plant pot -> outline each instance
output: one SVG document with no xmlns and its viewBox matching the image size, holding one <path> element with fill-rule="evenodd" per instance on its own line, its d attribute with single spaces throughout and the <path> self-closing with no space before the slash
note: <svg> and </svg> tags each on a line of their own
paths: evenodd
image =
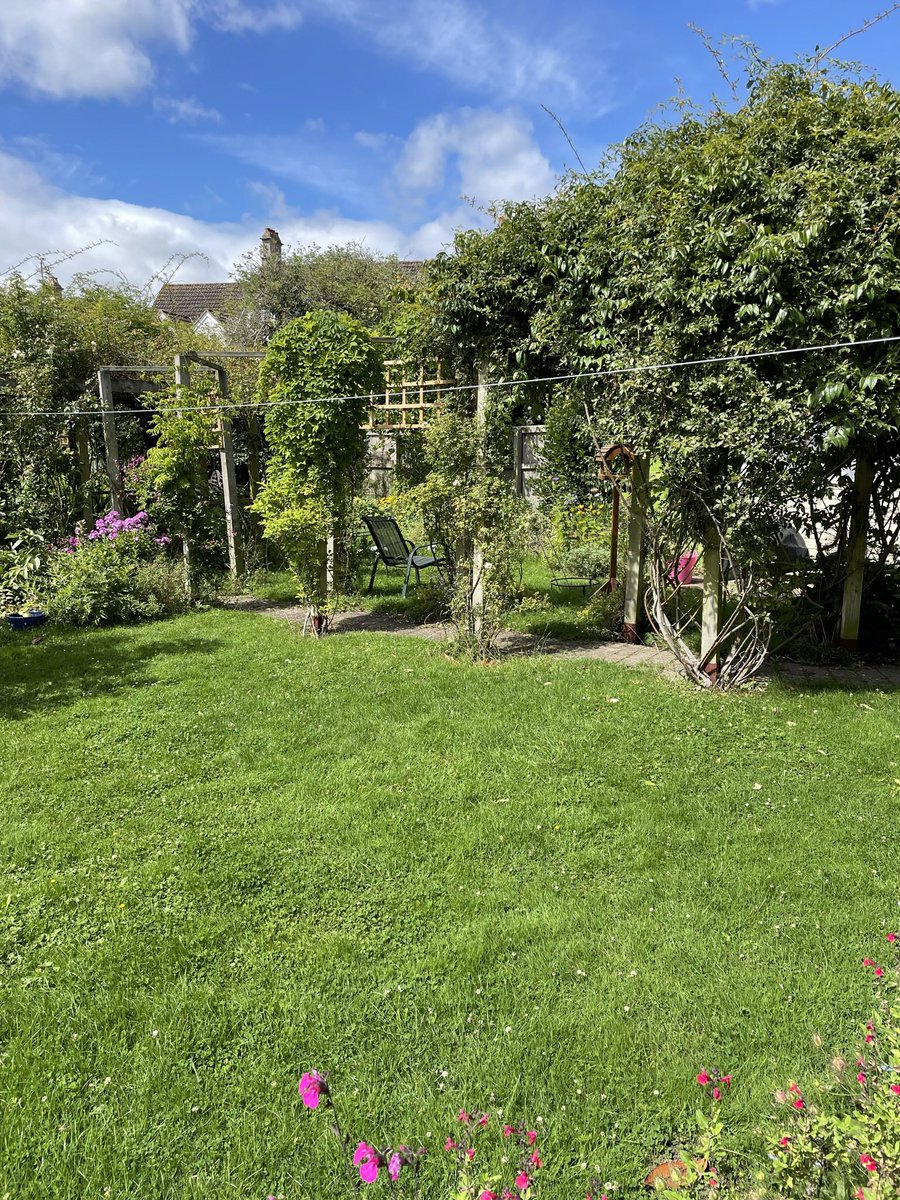
<svg viewBox="0 0 900 1200">
<path fill-rule="evenodd" d="M 7 613 L 6 618 L 8 625 L 15 630 L 20 630 L 29 629 L 42 624 L 47 620 L 46 615 L 43 611 L 37 610 L 32 610 L 25 613 Z"/>
</svg>

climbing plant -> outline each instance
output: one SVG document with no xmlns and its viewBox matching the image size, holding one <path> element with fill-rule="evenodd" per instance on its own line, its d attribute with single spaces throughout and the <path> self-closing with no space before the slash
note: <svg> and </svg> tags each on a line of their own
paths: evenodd
<svg viewBox="0 0 900 1200">
<path fill-rule="evenodd" d="M 551 198 L 498 208 L 496 228 L 459 235 L 451 252 L 437 257 L 417 308 L 420 323 L 448 364 L 490 350 L 493 377 L 601 372 L 895 334 L 900 303 L 900 92 L 850 69 L 812 60 L 786 64 L 765 63 L 752 52 L 743 63 L 740 102 L 701 108 L 683 103 L 666 119 L 641 127 L 589 175 L 570 175 Z M 840 506 L 818 507 L 846 463 L 862 452 L 874 458 L 884 501 L 896 493 L 900 411 L 897 346 L 875 345 L 848 350 L 714 363 L 583 380 L 559 388 L 560 403 L 572 388 L 588 399 L 598 424 L 657 460 L 659 478 L 673 504 L 694 493 L 710 506 L 737 546 L 763 544 L 779 521 L 813 503 L 820 518 L 836 522 L 845 515 Z"/>
<path fill-rule="evenodd" d="M 290 322 L 271 339 L 259 372 L 259 391 L 265 417 L 265 434 L 271 450 L 265 482 L 254 504 L 266 536 L 276 543 L 296 577 L 299 597 L 309 607 L 316 631 L 327 627 L 327 541 L 333 537 L 338 588 L 351 532 L 352 502 L 362 485 L 365 463 L 365 437 L 362 427 L 368 407 L 367 395 L 382 388 L 383 370 L 381 350 L 366 329 L 349 315 L 316 310 Z"/>
</svg>

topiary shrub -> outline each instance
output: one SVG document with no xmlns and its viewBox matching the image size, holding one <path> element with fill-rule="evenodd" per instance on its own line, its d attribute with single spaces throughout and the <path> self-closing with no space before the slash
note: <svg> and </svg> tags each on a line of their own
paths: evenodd
<svg viewBox="0 0 900 1200">
<path fill-rule="evenodd" d="M 337 585 L 343 582 L 352 527 L 353 501 L 361 489 L 365 470 L 365 438 L 362 426 L 366 418 L 369 394 L 383 387 L 383 360 L 377 344 L 363 326 L 345 314 L 316 310 L 289 323 L 272 338 L 259 372 L 260 401 L 265 404 L 265 433 L 272 452 L 265 482 L 252 508 L 261 516 L 265 536 L 276 544 L 297 580 L 298 596 L 309 607 L 317 633 L 327 627 L 326 542 L 335 539 Z"/>
</svg>

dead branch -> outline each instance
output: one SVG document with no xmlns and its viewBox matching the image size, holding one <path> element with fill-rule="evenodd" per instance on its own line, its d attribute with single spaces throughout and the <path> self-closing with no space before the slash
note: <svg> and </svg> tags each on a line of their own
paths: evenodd
<svg viewBox="0 0 900 1200">
<path fill-rule="evenodd" d="M 820 51 L 816 48 L 817 52 L 813 60 L 813 65 L 817 66 L 826 58 L 830 56 L 834 50 L 850 39 L 866 32 L 876 24 L 887 18 L 900 8 L 900 2 L 893 4 L 887 9 L 868 19 L 859 27 L 848 32 L 827 48 Z"/>
<path fill-rule="evenodd" d="M 554 122 L 556 123 L 566 140 L 581 168 L 583 173 L 587 175 L 589 173 L 575 146 L 571 137 L 561 120 L 548 106 L 542 103 L 541 107 Z"/>
</svg>

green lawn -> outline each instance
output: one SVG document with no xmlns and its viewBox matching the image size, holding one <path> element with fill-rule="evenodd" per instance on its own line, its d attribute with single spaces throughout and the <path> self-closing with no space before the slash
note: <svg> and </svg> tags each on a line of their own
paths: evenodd
<svg viewBox="0 0 900 1200">
<path fill-rule="evenodd" d="M 870 1002 L 860 958 L 882 948 L 885 927 L 897 924 L 898 699 L 874 693 L 768 691 L 729 698 L 703 694 L 600 663 L 523 658 L 485 669 L 447 661 L 435 647 L 416 640 L 352 633 L 315 642 L 266 617 L 217 610 L 144 627 L 77 633 L 49 629 L 38 647 L 25 635 L 0 635 L 0 733 L 3 867 L 0 996 L 0 1196 L 53 1198 L 338 1198 L 324 1117 L 300 1109 L 295 1081 L 306 1068 L 333 1069 L 350 1128 L 371 1141 L 442 1143 L 460 1105 L 525 1116 L 541 1130 L 546 1197 L 581 1197 L 587 1165 L 631 1197 L 651 1159 L 691 1130 L 696 1073 L 704 1064 L 734 1073 L 728 1113 L 737 1146 L 751 1146 L 774 1088 L 814 1070 L 823 1052 L 847 1046 Z"/>
</svg>

